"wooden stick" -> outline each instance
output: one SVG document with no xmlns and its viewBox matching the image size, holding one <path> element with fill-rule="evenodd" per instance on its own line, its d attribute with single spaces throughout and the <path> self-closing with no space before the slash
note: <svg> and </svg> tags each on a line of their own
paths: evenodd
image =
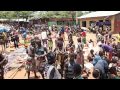
<svg viewBox="0 0 120 90">
<path fill-rule="evenodd" d="M 15 74 L 16 76 L 17 73 L 15 72 L 18 72 L 20 68 L 21 68 L 24 63 L 24 61 L 16 70 L 16 71 L 12 73 L 13 74 L 9 76 L 9 78 L 13 76 Z"/>
</svg>

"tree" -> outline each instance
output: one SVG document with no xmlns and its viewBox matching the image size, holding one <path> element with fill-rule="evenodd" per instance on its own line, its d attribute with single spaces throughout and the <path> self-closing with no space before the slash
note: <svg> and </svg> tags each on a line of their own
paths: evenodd
<svg viewBox="0 0 120 90">
<path fill-rule="evenodd" d="M 73 22 L 75 20 L 76 16 L 76 11 L 36 11 L 38 12 L 34 12 L 32 16 L 32 18 L 73 18 Z M 83 14 L 81 11 L 77 11 L 79 17 L 80 16 Z"/>
<path fill-rule="evenodd" d="M 24 18 L 26 19 L 27 22 L 27 20 L 30 16 L 32 13 L 32 11 L 16 11 L 14 12 L 16 16 L 16 17 L 21 18 L 25 19 Z"/>
</svg>

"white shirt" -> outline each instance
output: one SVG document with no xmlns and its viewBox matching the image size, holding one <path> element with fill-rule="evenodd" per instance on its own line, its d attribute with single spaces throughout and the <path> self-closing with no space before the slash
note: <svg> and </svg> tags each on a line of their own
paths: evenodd
<svg viewBox="0 0 120 90">
<path fill-rule="evenodd" d="M 43 32 L 41 32 L 41 38 L 43 39 L 47 39 L 47 32 L 45 31 Z"/>
<path fill-rule="evenodd" d="M 50 25 L 49 28 L 50 32 L 52 29 L 52 27 Z"/>
</svg>

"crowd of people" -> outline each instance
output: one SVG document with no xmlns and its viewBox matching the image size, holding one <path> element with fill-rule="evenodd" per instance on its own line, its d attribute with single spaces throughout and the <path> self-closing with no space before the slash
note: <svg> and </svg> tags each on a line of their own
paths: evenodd
<svg viewBox="0 0 120 90">
<path fill-rule="evenodd" d="M 96 30 L 96 34 L 97 42 L 96 44 L 91 38 L 88 43 L 86 39 L 87 33 L 88 32 L 82 29 L 78 26 L 63 26 L 59 28 L 55 25 L 51 26 L 43 25 L 45 26 L 40 26 L 39 28 L 33 27 L 25 28 L 21 27 L 18 29 L 14 28 L 9 32 L 5 32 L 8 34 L 4 35 L 4 33 L 1 34 L 1 38 L 0 40 L 2 41 L 6 40 L 10 42 L 6 42 L 9 43 L 14 42 L 15 49 L 19 47 L 20 36 L 26 43 L 27 36 L 31 36 L 30 45 L 25 45 L 26 51 L 28 55 L 27 62 L 26 60 L 25 67 L 28 77 L 29 80 L 30 78 L 30 71 L 34 72 L 35 78 L 39 78 L 38 77 L 36 73 L 39 72 L 41 75 L 43 79 L 88 79 L 91 70 L 87 70 L 84 65 L 85 65 L 84 47 L 88 46 L 89 50 L 89 53 L 87 57 L 88 61 L 89 64 L 90 62 L 93 66 L 93 70 L 92 75 L 95 79 L 119 79 L 119 76 L 117 72 L 119 72 L 120 50 L 120 32 L 117 37 L 113 37 L 111 32 L 108 29 L 103 33 L 100 29 Z M 3 79 L 4 70 L 3 66 L 5 65 L 7 61 L 3 58 L 2 51 L 0 54 L 0 59 L 1 79 Z M 67 34 L 68 38 L 68 43 L 69 44 L 65 45 L 66 38 L 65 40 L 65 33 Z M 73 35 L 77 35 L 77 43 L 74 43 Z M 53 48 L 53 42 L 54 44 L 53 38 L 55 38 L 55 48 Z M 95 43 L 98 48 L 98 50 L 94 50 L 95 45 Z M 8 36 L 11 38 L 4 39 L 4 38 Z M 53 33 L 54 34 L 56 35 L 54 37 Z"/>
</svg>

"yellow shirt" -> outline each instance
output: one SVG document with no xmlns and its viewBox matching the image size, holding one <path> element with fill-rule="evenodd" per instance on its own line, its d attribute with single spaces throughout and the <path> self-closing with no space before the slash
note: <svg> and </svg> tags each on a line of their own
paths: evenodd
<svg viewBox="0 0 120 90">
<path fill-rule="evenodd" d="M 4 40 L 8 39 L 7 38 L 6 32 L 5 34 L 3 31 Z"/>
<path fill-rule="evenodd" d="M 117 42 L 120 42 L 120 35 L 118 35 L 117 38 Z"/>
</svg>

